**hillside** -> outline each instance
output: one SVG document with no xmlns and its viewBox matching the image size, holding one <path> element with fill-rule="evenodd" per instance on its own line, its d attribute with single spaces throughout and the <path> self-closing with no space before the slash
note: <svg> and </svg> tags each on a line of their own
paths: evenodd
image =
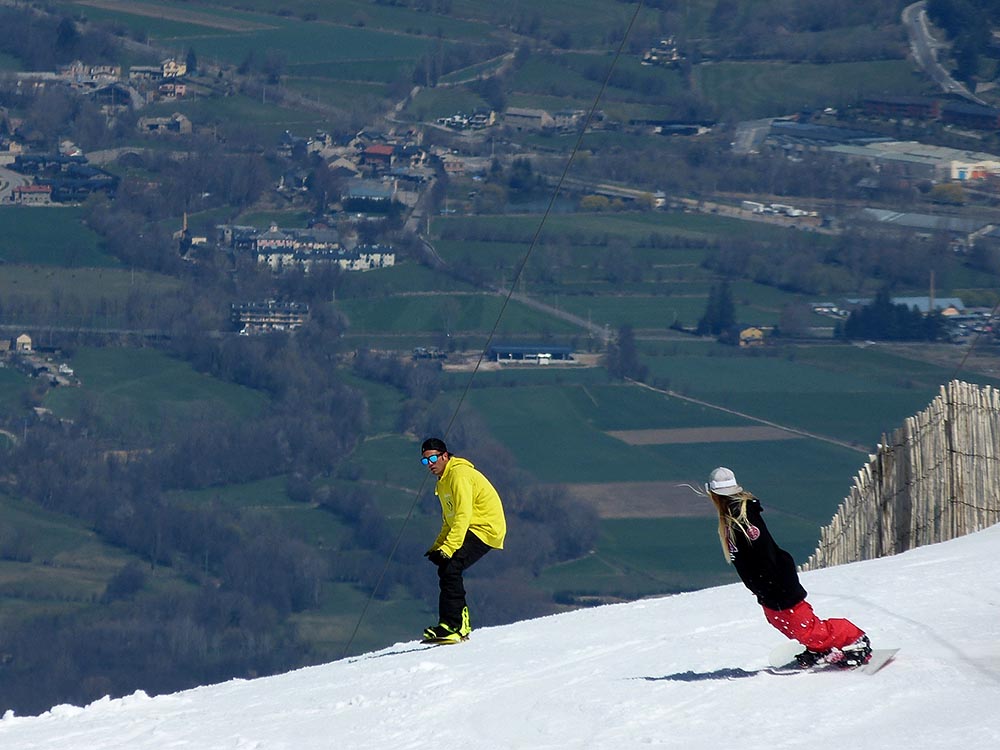
<svg viewBox="0 0 1000 750">
<path fill-rule="evenodd" d="M 38 718 L 20 718 L 8 712 L 0 723 L 0 745 L 19 750 L 130 750 L 254 748 L 308 750 L 460 746 L 466 748 L 629 748 L 652 746 L 698 750 L 736 745 L 747 750 L 771 750 L 775 747 L 928 749 L 997 747 L 1000 731 L 995 707 L 1000 694 L 1000 652 L 995 641 L 1000 570 L 995 553 L 1000 525 L 964 538 L 887 558 L 810 573 L 802 577 L 820 613 L 845 613 L 867 628 L 876 646 L 899 646 L 898 658 L 874 676 L 848 673 L 773 675 L 758 672 L 780 637 L 766 625 L 745 589 L 736 584 L 688 594 L 593 609 L 476 631 L 468 644 L 431 650 L 412 642 L 341 661 L 268 678 L 228 683 L 152 698 L 140 693 L 118 700 L 100 700 L 86 707 L 58 706 Z"/>
<path fill-rule="evenodd" d="M 420 438 L 438 433 L 491 477 L 509 512 L 507 546 L 472 572 L 478 624 L 492 628 L 595 604 L 637 600 L 719 585 L 731 575 L 706 529 L 711 511 L 684 489 L 724 462 L 761 493 L 785 548 L 805 561 L 872 445 L 923 408 L 952 377 L 1000 386 L 1000 323 L 986 321 L 1000 299 L 1000 179 L 970 183 L 916 169 L 845 160 L 810 140 L 877 136 L 1000 154 L 1000 129 L 955 129 L 932 111 L 914 120 L 866 110 L 867 98 L 941 97 L 941 87 L 914 65 L 900 12 L 907 1 L 839 0 L 835 8 L 786 0 L 546 0 L 500 4 L 471 0 L 62 0 L 54 3 L 0 1 L 0 330 L 13 341 L 0 341 L 0 712 L 37 713 L 53 706 L 281 673 L 414 637 L 434 614 L 438 586 L 422 554 L 439 525 L 439 509 L 415 457 Z M 936 345 L 889 343 L 868 328 L 851 343 L 830 338 L 849 308 L 889 288 L 895 296 L 961 300 L 969 316 Z M 569 364 L 478 363 L 489 342 L 573 349 Z M 995 79 L 996 48 L 963 58 L 974 83 Z M 898 218 L 891 226 L 855 220 L 862 205 Z M 31 358 L 14 352 L 24 334 L 34 341 Z M 942 31 L 940 61 L 953 70 Z"/>
</svg>

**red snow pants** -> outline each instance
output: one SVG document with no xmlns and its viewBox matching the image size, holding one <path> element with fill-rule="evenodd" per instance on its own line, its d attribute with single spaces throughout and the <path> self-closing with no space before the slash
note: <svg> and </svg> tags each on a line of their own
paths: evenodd
<svg viewBox="0 0 1000 750">
<path fill-rule="evenodd" d="M 824 652 L 832 648 L 841 648 L 852 643 L 865 633 L 848 620 L 839 618 L 823 619 L 816 617 L 811 606 L 804 600 L 791 608 L 783 610 L 775 610 L 763 607 L 764 613 L 768 622 L 788 637 L 799 642 L 811 651 Z"/>
</svg>

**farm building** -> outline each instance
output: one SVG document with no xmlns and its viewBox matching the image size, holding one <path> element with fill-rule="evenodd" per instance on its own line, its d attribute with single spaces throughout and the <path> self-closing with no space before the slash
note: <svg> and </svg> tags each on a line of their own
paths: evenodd
<svg viewBox="0 0 1000 750">
<path fill-rule="evenodd" d="M 567 361 L 572 360 L 572 349 L 567 346 L 559 346 L 543 344 L 535 345 L 512 345 L 496 344 L 491 346 L 487 353 L 488 359 L 498 362 L 531 362 L 539 364 L 546 364 L 551 361 Z"/>
</svg>

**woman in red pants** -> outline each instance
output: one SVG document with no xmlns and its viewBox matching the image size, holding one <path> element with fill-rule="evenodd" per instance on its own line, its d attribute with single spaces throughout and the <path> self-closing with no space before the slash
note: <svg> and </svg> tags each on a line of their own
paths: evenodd
<svg viewBox="0 0 1000 750">
<path fill-rule="evenodd" d="M 705 487 L 718 512 L 719 518 L 718 532 L 724 553 L 748 589 L 755 594 L 769 623 L 786 635 L 802 644 L 806 649 L 796 658 L 805 667 L 822 661 L 844 667 L 854 667 L 868 662 L 871 657 L 871 646 L 866 634 L 849 620 L 839 618 L 819 619 L 805 598 L 807 594 L 799 581 L 794 561 L 790 554 L 777 545 L 763 521 L 760 501 L 739 485 L 732 471 L 724 466 L 713 470 Z"/>
</svg>

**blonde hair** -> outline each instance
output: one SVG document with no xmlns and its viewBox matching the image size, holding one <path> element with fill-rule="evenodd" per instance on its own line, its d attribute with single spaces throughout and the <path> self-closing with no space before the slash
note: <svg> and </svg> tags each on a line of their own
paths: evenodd
<svg viewBox="0 0 1000 750">
<path fill-rule="evenodd" d="M 719 516 L 718 533 L 725 560 L 731 563 L 730 539 L 736 528 L 746 537 L 750 538 L 747 530 L 750 525 L 747 515 L 747 503 L 755 497 L 745 490 L 730 496 L 719 495 L 709 490 L 709 496 L 715 505 Z M 738 511 L 734 514 L 732 505 L 734 500 L 738 502 Z"/>
</svg>

